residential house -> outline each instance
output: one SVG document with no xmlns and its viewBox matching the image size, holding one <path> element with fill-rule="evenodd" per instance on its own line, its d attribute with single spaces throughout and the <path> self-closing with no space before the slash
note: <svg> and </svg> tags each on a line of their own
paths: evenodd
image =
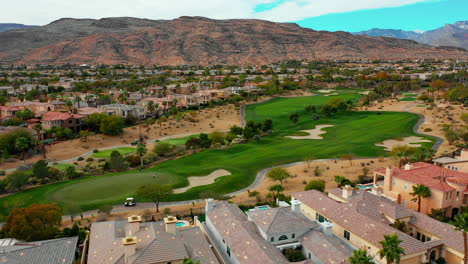
<svg viewBox="0 0 468 264">
<path fill-rule="evenodd" d="M 436 159 L 433 160 L 434 164 L 453 170 L 462 172 L 467 173 L 468 173 L 468 149 L 463 149 L 460 151 L 460 155 L 456 156 L 452 157 L 454 158 L 448 157 L 443 157 Z"/>
<path fill-rule="evenodd" d="M 18 90 L 11 86 L 0 86 L 0 94 L 6 93 L 8 95 L 13 96 L 17 96 L 20 92 Z"/>
<path fill-rule="evenodd" d="M 226 263 L 241 263 L 246 264 L 267 263 L 290 263 L 281 252 L 287 249 L 300 249 L 307 260 L 295 263 L 314 263 L 318 264 L 337 263 L 348 263 L 348 259 L 352 254 L 354 248 L 341 241 L 338 237 L 332 234 L 322 225 L 302 215 L 297 203 L 289 206 L 274 208 L 258 208 L 244 213 L 235 204 L 231 204 L 225 201 L 215 201 L 208 199 L 206 205 L 206 229 L 215 246 L 224 258 Z"/>
<path fill-rule="evenodd" d="M 428 187 L 431 191 L 431 196 L 427 198 L 423 198 L 421 202 L 421 213 L 426 214 L 431 213 L 431 209 L 444 210 L 447 217 L 453 217 L 460 212 L 461 207 L 468 204 L 468 173 L 461 172 L 422 162 L 411 164 L 406 164 L 403 169 L 395 168 L 383 168 L 374 171 L 374 183 L 376 183 L 378 177 L 383 175 L 384 181 L 383 192 L 385 196 L 410 209 L 417 210 L 418 205 L 417 201 L 412 200 L 416 198 L 409 193 L 413 193 L 413 186 L 420 184 Z"/>
<path fill-rule="evenodd" d="M 77 257 L 77 247 L 78 237 L 70 237 L 68 238 L 63 238 L 40 241 L 28 242 L 22 242 L 12 238 L 0 239 L 0 263 L 11 264 L 20 264 L 24 263 L 31 264 L 72 264 Z"/>
<path fill-rule="evenodd" d="M 44 130 L 51 129 L 52 127 L 56 127 L 69 128 L 75 132 L 79 131 L 84 123 L 83 121 L 86 116 L 75 114 L 56 112 L 48 112 L 43 115 L 41 121 Z"/>
<path fill-rule="evenodd" d="M 115 111 L 116 114 L 123 117 L 133 116 L 140 119 L 144 119 L 146 118 L 146 114 L 145 107 L 141 105 L 137 105 L 117 104 L 109 104 L 107 105 L 103 105 L 98 107 L 101 109 L 106 110 L 110 110 Z"/>
<path fill-rule="evenodd" d="M 89 239 L 89 247 L 87 260 L 89 264 L 181 264 L 185 258 L 190 258 L 203 263 L 218 264 L 219 262 L 199 225 L 198 219 L 195 222 L 195 226 L 188 225 L 184 227 L 179 227 L 179 223 L 187 223 L 179 221 L 174 217 L 168 216 L 163 221 L 157 222 L 143 222 L 141 216 L 132 216 L 125 220 L 98 222 L 92 223 Z"/>
<path fill-rule="evenodd" d="M 380 188 L 376 187 L 370 192 L 347 187 L 342 189 L 328 189 L 329 196 L 321 192 L 314 190 L 296 193 L 292 194 L 292 202 L 299 201 L 301 213 L 309 218 L 330 225 L 332 231 L 344 241 L 348 242 L 357 248 L 366 250 L 379 263 L 387 263 L 385 258 L 380 258 L 378 252 L 383 248 L 379 242 L 383 241 L 385 235 L 396 234 L 401 242 L 399 246 L 405 251 L 399 264 L 411 264 L 434 263 L 436 259 L 443 258 L 449 264 L 462 264 L 463 250 L 463 236 L 461 231 L 456 231 L 452 225 L 440 222 L 428 216 L 406 208 L 382 196 Z M 396 221 L 405 222 L 404 232 L 392 226 Z"/>
<path fill-rule="evenodd" d="M 86 117 L 87 117 L 92 114 L 97 113 L 104 113 L 110 115 L 111 115 L 115 114 L 115 110 L 111 110 L 103 109 L 92 107 L 83 107 L 85 108 L 80 108 L 77 110 L 77 114 L 82 115 Z"/>
</svg>

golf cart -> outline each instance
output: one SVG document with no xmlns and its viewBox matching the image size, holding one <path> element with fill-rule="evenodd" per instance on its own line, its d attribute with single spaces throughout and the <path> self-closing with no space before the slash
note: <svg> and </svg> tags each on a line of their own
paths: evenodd
<svg viewBox="0 0 468 264">
<path fill-rule="evenodd" d="M 133 146 L 139 145 L 137 144 L 141 141 L 138 139 L 134 139 L 131 143 L 132 147 Z"/>
<path fill-rule="evenodd" d="M 136 206 L 136 202 L 134 198 L 130 197 L 128 198 L 126 198 L 126 200 L 124 204 L 125 207 Z"/>
</svg>

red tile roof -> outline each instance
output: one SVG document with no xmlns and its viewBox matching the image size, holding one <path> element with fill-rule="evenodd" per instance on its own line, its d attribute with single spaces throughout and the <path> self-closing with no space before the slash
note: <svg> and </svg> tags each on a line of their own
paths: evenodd
<svg viewBox="0 0 468 264">
<path fill-rule="evenodd" d="M 451 191 L 455 190 L 447 182 L 455 184 L 464 185 L 468 185 L 468 173 L 465 173 L 456 171 L 431 164 L 422 162 L 411 164 L 412 168 L 410 170 L 406 170 L 397 168 L 391 168 L 391 176 L 408 181 L 417 184 L 421 184 L 426 186 L 432 189 L 443 191 Z M 377 173 L 385 176 L 385 168 L 380 169 L 374 171 Z"/>
<path fill-rule="evenodd" d="M 42 120 L 42 121 L 46 121 L 63 120 L 67 120 L 73 118 L 77 119 L 79 118 L 83 118 L 84 116 L 76 114 L 63 113 L 59 112 L 47 112 L 43 115 Z"/>
</svg>

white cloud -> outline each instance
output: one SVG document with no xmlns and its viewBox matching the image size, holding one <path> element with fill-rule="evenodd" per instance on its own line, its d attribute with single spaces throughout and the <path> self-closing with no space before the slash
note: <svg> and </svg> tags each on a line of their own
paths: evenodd
<svg viewBox="0 0 468 264">
<path fill-rule="evenodd" d="M 294 0 L 285 2 L 270 10 L 259 13 L 253 12 L 256 5 L 263 3 L 273 3 L 278 0 L 153 0 L 16 0 L 3 3 L 0 12 L 0 23 L 18 23 L 42 25 L 63 17 L 86 18 L 94 18 L 126 16 L 155 19 L 172 19 L 181 16 L 202 16 L 219 19 L 234 18 L 256 18 L 277 21 L 294 21 L 310 17 L 333 13 L 352 11 L 363 9 L 400 6 L 428 0 Z"/>
</svg>

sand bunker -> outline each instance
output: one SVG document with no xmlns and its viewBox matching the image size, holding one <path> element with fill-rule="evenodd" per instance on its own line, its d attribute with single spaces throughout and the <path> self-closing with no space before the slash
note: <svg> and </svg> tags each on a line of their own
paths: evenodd
<svg viewBox="0 0 468 264">
<path fill-rule="evenodd" d="M 316 129 L 306 130 L 300 130 L 303 132 L 309 133 L 309 135 L 305 136 L 287 136 L 288 138 L 295 139 L 323 139 L 323 137 L 319 135 L 321 135 L 326 133 L 326 131 L 322 131 L 321 129 L 329 127 L 333 127 L 333 125 L 329 125 L 325 124 L 327 125 L 318 125 L 314 128 Z"/>
<path fill-rule="evenodd" d="M 381 143 L 375 144 L 376 146 L 380 146 L 385 148 L 385 150 L 390 151 L 392 150 L 394 146 L 400 145 L 404 145 L 412 147 L 421 147 L 421 144 L 417 144 L 417 143 L 424 142 L 432 142 L 429 140 L 425 140 L 421 137 L 413 136 L 409 136 L 411 137 L 406 137 L 401 139 L 401 140 L 392 139 L 386 140 Z"/>
<path fill-rule="evenodd" d="M 319 93 L 328 93 L 333 92 L 336 90 L 318 90 Z"/>
<path fill-rule="evenodd" d="M 325 96 L 331 96 L 338 95 L 338 93 L 333 93 L 324 95 Z"/>
<path fill-rule="evenodd" d="M 208 175 L 204 176 L 192 176 L 188 177 L 189 185 L 186 187 L 175 189 L 174 192 L 175 194 L 182 193 L 186 191 L 191 188 L 199 186 L 211 184 L 215 182 L 215 179 L 219 178 L 219 177 L 231 175 L 232 174 L 228 171 L 223 169 L 219 169 L 219 170 L 214 171 Z"/>
<path fill-rule="evenodd" d="M 359 92 L 359 94 L 367 95 L 371 92 L 369 91 L 362 91 L 364 92 Z"/>
</svg>

